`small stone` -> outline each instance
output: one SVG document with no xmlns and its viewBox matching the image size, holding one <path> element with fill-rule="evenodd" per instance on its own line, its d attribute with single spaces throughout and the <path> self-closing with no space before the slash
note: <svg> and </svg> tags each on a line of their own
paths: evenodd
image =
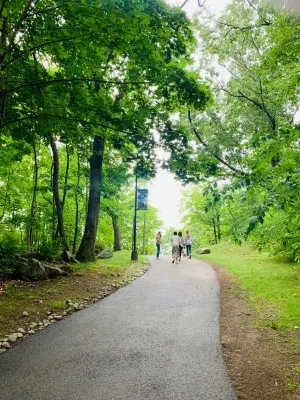
<svg viewBox="0 0 300 400">
<path fill-rule="evenodd" d="M 29 315 L 27 311 L 23 311 L 22 315 L 23 317 L 27 317 Z"/>
<path fill-rule="evenodd" d="M 8 342 L 3 342 L 2 344 L 2 348 L 8 349 L 12 347 L 11 346 Z"/>
<path fill-rule="evenodd" d="M 49 325 L 49 323 L 47 321 L 45 324 L 44 322 L 44 327 L 50 326 Z"/>
<path fill-rule="evenodd" d="M 17 337 L 18 338 L 22 338 L 23 337 L 23 333 L 19 332 L 16 333 Z"/>
<path fill-rule="evenodd" d="M 53 318 L 52 314 L 51 316 L 50 314 L 48 317 L 48 320 L 52 320 Z"/>
<path fill-rule="evenodd" d="M 29 327 L 31 329 L 35 329 L 33 328 L 37 327 L 38 324 L 35 322 L 34 322 L 30 324 Z"/>
<path fill-rule="evenodd" d="M 34 334 L 36 332 L 32 329 L 28 331 L 28 334 Z"/>
<path fill-rule="evenodd" d="M 56 322 L 57 321 L 53 319 L 48 322 L 51 324 L 52 324 Z"/>
<path fill-rule="evenodd" d="M 4 348 L 0 348 L 0 354 L 4 353 L 5 351 L 6 353 L 6 349 Z"/>
<path fill-rule="evenodd" d="M 61 314 L 64 316 L 68 315 L 67 314 L 67 312 L 65 311 Z"/>
<path fill-rule="evenodd" d="M 37 324 L 39 327 L 43 326 L 43 323 L 42 322 L 38 322 Z"/>
<path fill-rule="evenodd" d="M 46 311 L 46 315 L 51 315 L 51 312 L 49 310 L 47 313 Z"/>
<path fill-rule="evenodd" d="M 60 315 L 54 315 L 53 318 L 57 321 L 62 319 L 62 316 Z"/>
<path fill-rule="evenodd" d="M 17 330 L 18 332 L 23 334 L 26 333 L 25 329 L 23 328 L 18 328 Z"/>
<path fill-rule="evenodd" d="M 43 324 L 48 323 L 48 319 L 43 319 Z"/>
<path fill-rule="evenodd" d="M 89 301 L 89 298 L 84 298 L 85 301 Z"/>
<path fill-rule="evenodd" d="M 44 326 L 40 326 L 39 329 L 39 330 L 43 330 L 44 328 Z"/>
<path fill-rule="evenodd" d="M 13 342 L 17 341 L 18 336 L 17 335 L 15 332 L 14 334 L 8 335 L 8 340 L 9 342 Z"/>
</svg>

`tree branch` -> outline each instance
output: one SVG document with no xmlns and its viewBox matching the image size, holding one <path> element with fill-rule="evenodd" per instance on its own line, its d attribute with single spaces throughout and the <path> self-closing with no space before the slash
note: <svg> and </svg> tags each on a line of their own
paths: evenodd
<svg viewBox="0 0 300 400">
<path fill-rule="evenodd" d="M 25 50 L 20 53 L 15 57 L 14 57 L 7 62 L 7 63 L 3 65 L 3 67 L 7 67 L 8 65 L 22 57 L 27 53 L 29 53 L 35 50 L 40 49 L 45 46 L 56 43 L 61 42 L 70 41 L 76 39 L 76 37 L 70 37 L 72 38 L 59 39 L 46 42 L 35 46 Z"/>
<path fill-rule="evenodd" d="M 196 129 L 192 121 L 191 114 L 190 110 L 188 110 L 188 118 L 193 131 L 195 135 L 199 141 L 205 148 L 209 150 L 210 154 L 220 162 L 232 171 L 239 174 L 245 175 L 246 174 L 242 171 L 232 166 L 220 157 L 215 153 L 210 151 L 208 148 L 209 147 L 207 143 L 203 140 L 199 133 Z"/>
<path fill-rule="evenodd" d="M 103 80 L 96 78 L 71 78 L 67 79 L 55 79 L 46 81 L 30 82 L 24 83 L 21 85 L 11 89 L 6 90 L 6 93 L 13 93 L 23 88 L 29 87 L 42 86 L 46 86 L 54 84 L 64 83 L 83 82 L 100 82 L 105 84 L 122 85 L 139 85 L 148 84 L 151 82 L 147 81 L 126 81 L 122 82 L 118 81 L 109 81 Z"/>
<path fill-rule="evenodd" d="M 224 88 L 221 88 L 221 90 L 222 90 L 229 94 L 230 96 L 238 98 L 243 98 L 247 100 L 253 104 L 260 109 L 264 113 L 268 120 L 271 126 L 273 131 L 276 132 L 277 128 L 277 125 L 275 119 L 270 113 L 266 107 L 266 106 L 263 100 L 262 99 L 262 103 L 261 103 L 255 99 L 251 98 L 243 93 L 243 92 L 239 90 L 238 93 L 240 94 L 235 94 Z"/>
<path fill-rule="evenodd" d="M 15 29 L 14 31 L 7 47 L 7 50 L 4 52 L 3 57 L 5 57 L 5 55 L 9 53 L 12 48 L 14 44 L 14 41 L 18 32 L 27 16 L 30 9 L 35 6 L 35 3 L 36 1 L 29 0 L 23 11 L 20 18 L 15 27 Z"/>
</svg>

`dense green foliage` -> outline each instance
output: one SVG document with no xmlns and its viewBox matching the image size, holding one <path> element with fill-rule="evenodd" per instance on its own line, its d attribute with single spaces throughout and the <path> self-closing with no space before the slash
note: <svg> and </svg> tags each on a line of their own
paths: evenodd
<svg viewBox="0 0 300 400">
<path fill-rule="evenodd" d="M 71 249 L 82 262 L 95 258 L 96 239 L 99 245 L 120 248 L 120 232 L 124 234 L 124 245 L 129 248 L 129 232 L 128 214 L 132 211 L 125 200 L 133 173 L 143 178 L 154 176 L 156 171 L 153 129 L 167 125 L 170 113 L 186 108 L 203 109 L 210 99 L 209 91 L 197 78 L 197 74 L 186 71 L 195 43 L 191 22 L 179 8 L 167 6 L 162 0 L 81 0 L 74 2 L 63 2 L 56 0 L 26 1 L 15 0 L 1 3 L 0 10 L 1 43 L 0 48 L 0 133 L 1 137 L 0 196 L 1 242 L 2 257 L 26 250 L 54 255 L 62 249 Z M 149 213 L 153 228 L 156 223 L 155 211 L 150 208 Z M 99 209 L 101 196 L 103 200 L 103 207 Z M 103 216 L 98 227 L 99 213 Z M 114 230 L 114 239 L 110 226 L 111 222 Z"/>
<path fill-rule="evenodd" d="M 202 114 L 191 111 L 182 115 L 176 128 L 185 134 L 187 144 L 178 157 L 172 157 L 168 165 L 185 182 L 203 182 L 188 194 L 187 222 L 194 225 L 195 231 L 202 231 L 203 240 L 217 242 L 219 237 L 212 232 L 220 226 L 220 236 L 231 236 L 238 242 L 251 238 L 259 249 L 268 249 L 291 260 L 300 260 L 300 222 L 298 210 L 300 206 L 299 141 L 299 106 L 300 20 L 299 15 L 286 9 L 276 8 L 262 1 L 232 0 L 219 19 L 211 18 L 203 9 L 195 27 L 200 37 L 201 58 L 198 62 L 199 75 L 205 76 L 211 82 L 214 98 L 214 104 Z"/>
</svg>

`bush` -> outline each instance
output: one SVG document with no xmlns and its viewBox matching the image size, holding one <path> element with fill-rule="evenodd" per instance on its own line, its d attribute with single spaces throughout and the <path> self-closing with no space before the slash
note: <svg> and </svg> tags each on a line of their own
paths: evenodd
<svg viewBox="0 0 300 400">
<path fill-rule="evenodd" d="M 1 236 L 0 240 L 1 250 L 1 258 L 6 259 L 12 259 L 16 254 L 20 254 L 24 249 L 25 247 L 23 243 L 21 242 L 19 234 L 16 232 L 12 232 L 4 231 Z"/>
</svg>

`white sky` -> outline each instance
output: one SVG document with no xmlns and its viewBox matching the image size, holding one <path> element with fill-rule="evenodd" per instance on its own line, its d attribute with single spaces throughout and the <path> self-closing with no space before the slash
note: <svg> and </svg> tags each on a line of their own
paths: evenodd
<svg viewBox="0 0 300 400">
<path fill-rule="evenodd" d="M 165 170 L 159 170 L 157 175 L 152 182 L 148 184 L 149 194 L 149 202 L 159 210 L 159 217 L 163 220 L 164 226 L 161 227 L 162 230 L 171 226 L 179 230 L 181 217 L 179 207 L 180 209 L 180 194 L 182 187 L 181 183 L 175 180 L 174 176 Z M 207 0 L 206 4 L 213 13 L 219 13 L 230 0 Z M 199 9 L 198 0 L 189 0 L 184 9 L 190 17 Z M 183 4 L 183 0 L 166 0 L 167 3 L 177 5 Z"/>
</svg>

